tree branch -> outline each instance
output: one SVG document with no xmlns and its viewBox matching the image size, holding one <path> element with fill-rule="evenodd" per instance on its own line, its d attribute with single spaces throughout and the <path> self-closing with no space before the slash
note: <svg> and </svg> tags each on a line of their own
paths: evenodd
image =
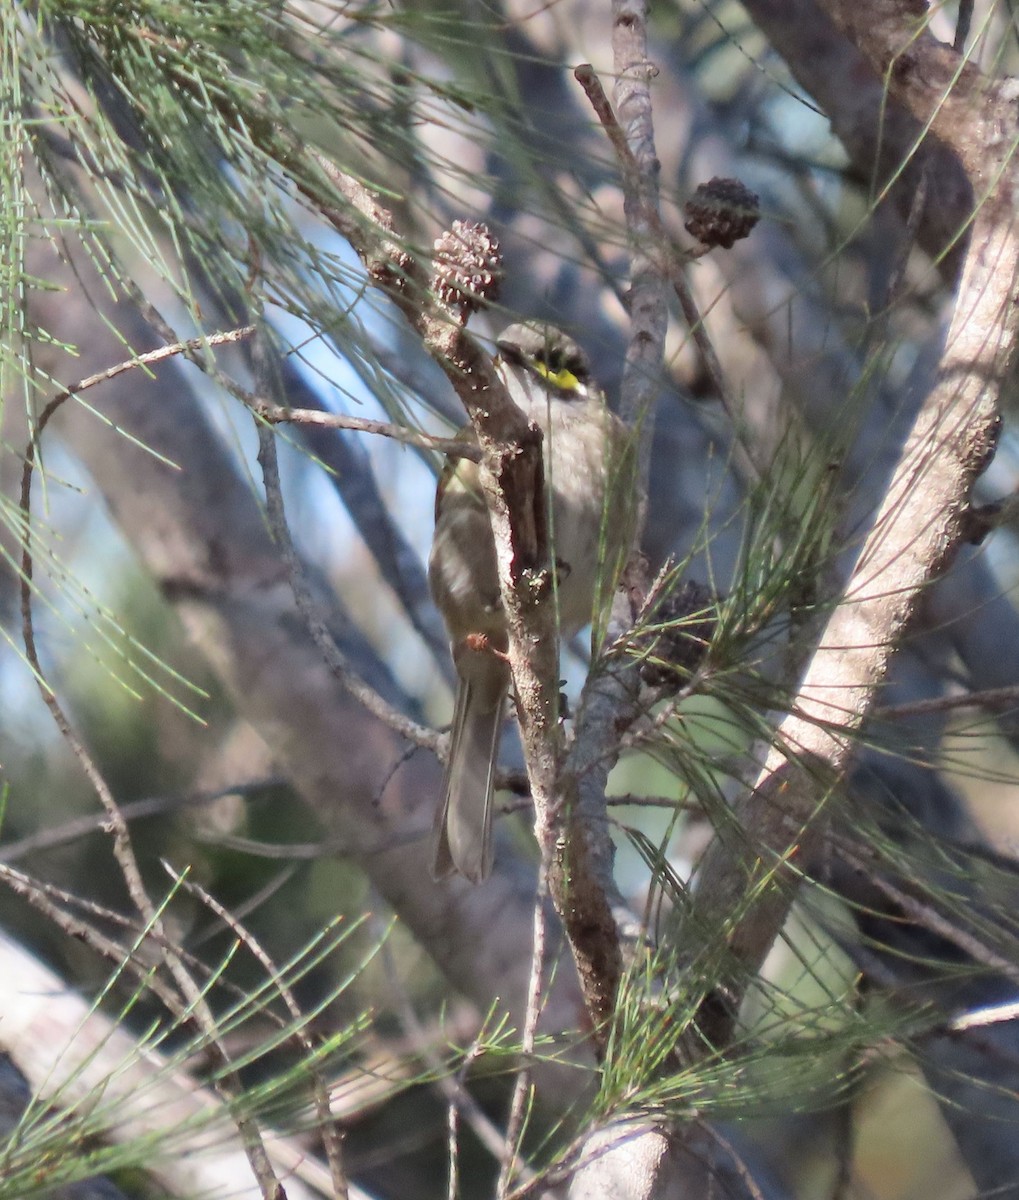
<svg viewBox="0 0 1019 1200">
<path fill-rule="evenodd" d="M 726 933 L 731 969 L 725 1015 L 711 1022 L 711 1038 L 724 1043 L 731 1034 L 739 999 L 782 925 L 798 880 L 785 862 L 806 856 L 821 832 L 820 814 L 832 784 L 846 772 L 857 743 L 856 736 L 877 695 L 891 656 L 924 591 L 964 539 L 969 491 L 993 450 L 997 436 L 999 393 L 1016 349 L 1017 315 L 1011 293 L 1019 252 L 1009 208 L 1013 172 L 1004 172 L 1000 148 L 991 144 L 980 179 L 989 194 L 978 212 L 937 384 L 923 404 L 841 600 L 826 625 L 791 712 L 781 726 L 751 795 L 736 807 L 743 834 L 737 841 L 716 839 L 702 862 L 696 908 L 698 926 Z M 966 167 L 973 172 L 987 127 L 986 109 L 972 109 L 972 91 L 984 89 L 967 69 L 959 98 L 946 97 L 945 53 L 926 38 L 912 39 L 894 16 L 902 7 L 882 4 L 848 6 L 854 16 L 842 16 L 879 61 L 889 66 L 908 41 L 910 67 L 901 83 L 894 69 L 888 79 L 893 96 L 934 118 L 945 133 L 965 142 Z M 759 900 L 748 908 L 743 900 L 772 875 Z M 782 830 L 790 819 L 801 834 L 795 843 Z M 885 39 L 883 50 L 873 43 L 879 30 Z M 923 77 L 931 81 L 924 92 L 918 85 Z"/>
</svg>

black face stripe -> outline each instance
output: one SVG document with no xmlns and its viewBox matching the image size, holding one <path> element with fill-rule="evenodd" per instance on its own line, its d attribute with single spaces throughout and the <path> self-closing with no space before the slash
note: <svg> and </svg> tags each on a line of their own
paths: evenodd
<svg viewBox="0 0 1019 1200">
<path fill-rule="evenodd" d="M 503 361 L 515 366 L 527 367 L 531 365 L 528 361 L 527 357 L 519 346 L 508 342 L 499 342 L 497 344 L 500 356 Z"/>
<path fill-rule="evenodd" d="M 537 361 L 544 364 L 552 374 L 557 374 L 562 371 L 567 371 L 573 375 L 581 382 L 586 382 L 589 375 L 588 367 L 585 357 L 573 348 L 551 344 L 535 355 Z"/>
<path fill-rule="evenodd" d="M 525 369 L 544 381 L 546 385 L 555 383 L 555 377 L 569 373 L 585 390 L 591 379 L 590 367 L 584 351 L 571 339 L 555 335 L 541 340 L 537 337 L 523 339 L 522 344 L 513 338 L 497 340 L 499 355 L 503 363 Z M 573 390 L 572 386 L 564 390 Z"/>
</svg>

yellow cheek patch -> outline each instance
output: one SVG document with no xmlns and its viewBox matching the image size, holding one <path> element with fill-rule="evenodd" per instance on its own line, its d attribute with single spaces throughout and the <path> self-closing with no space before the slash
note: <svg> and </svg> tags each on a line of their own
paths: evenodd
<svg viewBox="0 0 1019 1200">
<path fill-rule="evenodd" d="M 547 364 L 540 361 L 535 361 L 534 366 L 537 372 L 557 388 L 564 391 L 578 390 L 580 384 L 578 377 L 566 368 L 562 368 L 555 372 Z"/>
</svg>

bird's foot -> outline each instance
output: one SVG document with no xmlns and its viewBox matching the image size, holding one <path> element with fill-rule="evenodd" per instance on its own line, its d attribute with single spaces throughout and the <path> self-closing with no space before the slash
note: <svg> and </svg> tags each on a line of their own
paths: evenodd
<svg viewBox="0 0 1019 1200">
<path fill-rule="evenodd" d="M 480 632 L 466 634 L 465 641 L 467 648 L 476 653 L 488 653 L 504 663 L 509 663 L 509 656 L 492 644 L 491 638 L 487 634 Z"/>
</svg>

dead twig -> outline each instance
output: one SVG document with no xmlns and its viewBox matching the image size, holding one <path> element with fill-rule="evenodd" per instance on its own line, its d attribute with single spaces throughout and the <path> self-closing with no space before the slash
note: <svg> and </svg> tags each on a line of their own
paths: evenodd
<svg viewBox="0 0 1019 1200">
<path fill-rule="evenodd" d="M 113 851 L 130 896 L 146 928 L 154 933 L 153 941 L 181 996 L 171 1009 L 178 1017 L 186 1013 L 196 1021 L 224 1069 L 217 1087 L 225 1099 L 230 1099 L 241 1090 L 240 1080 L 229 1070 L 229 1056 L 217 1036 L 215 1019 L 201 989 L 191 975 L 176 944 L 168 934 L 158 910 L 149 897 L 137 861 L 127 823 L 108 784 L 71 723 L 43 671 L 36 644 L 32 609 L 33 569 L 31 497 L 34 469 L 43 431 L 63 404 L 82 390 L 126 371 L 174 356 L 195 352 L 207 345 L 228 343 L 252 335 L 251 326 L 206 338 L 193 339 L 143 354 L 91 377 L 51 398 L 41 413 L 24 453 L 20 498 L 22 537 L 20 600 L 25 653 L 43 699 L 60 732 L 101 801 L 113 839 Z M 284 1200 L 286 1194 L 274 1171 L 255 1122 L 236 1112 L 233 1116 L 250 1165 L 265 1200 Z"/>
</svg>

